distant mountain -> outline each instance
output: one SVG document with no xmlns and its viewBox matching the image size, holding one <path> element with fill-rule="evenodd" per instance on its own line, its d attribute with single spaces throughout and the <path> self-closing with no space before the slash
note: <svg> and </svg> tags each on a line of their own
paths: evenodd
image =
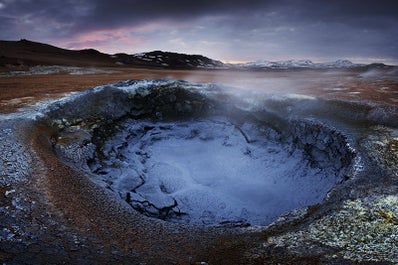
<svg viewBox="0 0 398 265">
<path fill-rule="evenodd" d="M 26 40 L 18 41 L 0 41 L 0 67 L 10 66 L 17 68 L 29 67 L 37 65 L 52 65 L 75 66 L 88 66 L 92 67 L 105 66 L 122 66 L 139 67 L 160 68 L 183 69 L 191 69 L 204 68 L 209 69 L 221 68 L 225 65 L 222 62 L 211 59 L 201 55 L 191 55 L 167 52 L 157 51 L 130 55 L 122 53 L 111 55 L 103 53 L 93 49 L 77 50 L 69 50 L 60 48 L 46 44 L 34 42 Z"/>
<path fill-rule="evenodd" d="M 90 49 L 74 51 L 60 48 L 46 44 L 39 43 L 26 40 L 22 40 L 18 41 L 0 41 L 0 66 L 10 65 L 15 66 L 26 67 L 38 65 L 56 65 L 79 66 L 105 66 L 110 65 L 114 62 L 109 56 L 93 49 Z"/>
<path fill-rule="evenodd" d="M 220 61 L 211 59 L 202 55 L 191 55 L 171 52 L 155 51 L 136 54 L 132 54 L 118 53 L 113 55 L 105 54 L 93 49 L 75 50 L 64 49 L 46 44 L 24 40 L 17 41 L 0 41 L 0 70 L 25 70 L 38 65 L 46 66 L 51 65 L 67 66 L 112 67 L 139 67 L 163 69 L 219 69 L 242 70 L 254 71 L 279 70 L 312 69 L 348 69 L 362 67 L 369 68 L 381 68 L 390 67 L 383 64 L 373 64 L 369 65 L 355 64 L 347 60 L 338 60 L 334 62 L 324 63 L 314 63 L 309 60 L 266 61 L 260 61 L 241 64 L 225 64 Z"/>
<path fill-rule="evenodd" d="M 179 69 L 195 69 L 199 68 L 212 69 L 216 69 L 225 68 L 225 65 L 220 61 L 214 60 L 204 56 L 200 55 L 191 55 L 178 53 L 158 51 L 154 51 L 150 52 L 140 53 L 129 55 L 123 53 L 119 54 L 112 55 L 111 57 L 117 60 L 116 64 L 121 65 L 134 65 L 154 67 L 168 68 Z"/>
<path fill-rule="evenodd" d="M 355 64 L 348 60 L 338 60 L 334 62 L 320 63 L 315 63 L 309 60 L 288 60 L 286 61 L 263 61 L 251 62 L 239 65 L 240 68 L 254 69 L 280 69 L 278 70 L 286 69 L 284 70 L 291 69 L 329 69 L 350 68 L 354 68 L 367 66 L 363 64 Z"/>
<path fill-rule="evenodd" d="M 183 68 L 185 67 L 198 68 L 223 68 L 226 66 L 220 61 L 214 60 L 204 56 L 200 55 L 192 55 L 182 54 L 169 52 L 155 51 L 151 51 L 153 52 L 134 54 L 133 56 L 142 60 L 159 64 L 166 67 L 171 66 Z"/>
<path fill-rule="evenodd" d="M 251 62 L 239 65 L 240 67 L 257 68 L 261 68 L 280 69 L 286 69 L 298 67 L 303 68 L 311 68 L 315 65 L 312 61 L 308 60 L 289 60 L 287 61 L 261 61 Z"/>
</svg>

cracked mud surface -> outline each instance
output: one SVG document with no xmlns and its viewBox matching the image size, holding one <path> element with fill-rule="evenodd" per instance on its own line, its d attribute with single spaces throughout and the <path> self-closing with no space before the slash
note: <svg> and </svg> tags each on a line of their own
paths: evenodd
<svg viewBox="0 0 398 265">
<path fill-rule="evenodd" d="M 224 223 L 244 225 L 266 225 L 276 220 L 277 216 L 290 210 L 321 202 L 328 191 L 340 181 L 346 166 L 342 166 L 340 160 L 326 154 L 332 152 L 331 147 L 336 139 L 323 138 L 317 150 L 301 150 L 297 145 L 287 142 L 283 143 L 280 135 L 275 131 L 266 127 L 251 123 L 245 123 L 241 126 L 236 125 L 225 119 L 219 118 L 177 122 L 159 122 L 128 120 L 118 126 L 118 132 L 100 147 L 101 151 L 89 164 L 91 171 L 96 174 L 136 210 L 148 216 L 179 223 L 202 225 L 220 225 Z M 317 145 L 315 136 L 312 143 Z M 319 160 L 323 165 L 316 165 Z"/>
</svg>

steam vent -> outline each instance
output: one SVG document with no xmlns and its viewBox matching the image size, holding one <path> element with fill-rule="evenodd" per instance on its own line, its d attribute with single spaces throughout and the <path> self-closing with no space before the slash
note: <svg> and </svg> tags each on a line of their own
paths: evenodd
<svg viewBox="0 0 398 265">
<path fill-rule="evenodd" d="M 111 264 L 310 264 L 314 263 L 355 264 L 359 262 L 398 263 L 398 199 L 396 195 L 398 171 L 398 110 L 391 106 L 287 94 L 270 94 L 247 91 L 207 84 L 194 84 L 183 81 L 167 80 L 132 81 L 98 87 L 42 106 L 23 114 L 8 115 L 0 121 L 1 161 L 0 187 L 4 205 L 0 205 L 0 260 L 11 261 L 4 264 L 58 264 L 62 263 Z"/>
</svg>

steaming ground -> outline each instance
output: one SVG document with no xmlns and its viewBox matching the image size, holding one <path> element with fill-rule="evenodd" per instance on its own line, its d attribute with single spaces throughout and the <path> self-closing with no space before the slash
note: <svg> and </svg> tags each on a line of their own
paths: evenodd
<svg viewBox="0 0 398 265">
<path fill-rule="evenodd" d="M 36 67 L 24 73 L 22 72 L 15 76 L 0 75 L 0 113 L 7 113 L 15 111 L 19 108 L 31 105 L 40 100 L 58 98 L 69 92 L 81 91 L 105 84 L 130 79 L 169 79 L 184 80 L 195 83 L 216 83 L 231 87 L 240 87 L 245 93 L 255 91 L 280 94 L 290 93 L 313 96 L 320 98 L 354 100 L 364 102 L 375 102 L 385 104 L 398 104 L 397 68 L 386 69 L 382 68 L 364 69 L 340 69 L 318 70 L 284 71 L 204 71 L 198 70 L 194 71 L 141 69 L 131 68 L 104 68 L 92 69 L 70 68 L 62 69 L 56 66 L 47 66 L 45 67 Z"/>
<path fill-rule="evenodd" d="M 354 155 L 344 134 L 319 122 L 295 117 L 301 113 L 304 118 L 309 108 L 325 108 L 313 97 L 289 94 L 282 96 L 247 94 L 237 99 L 235 91 L 213 85 L 194 84 L 181 81 L 159 80 L 136 81 L 132 80 L 97 88 L 71 97 L 69 101 L 55 105 L 48 115 L 59 132 L 55 147 L 60 158 L 95 175 L 94 179 L 101 180 L 107 188 L 113 191 L 140 213 L 148 216 L 179 223 L 210 226 L 227 224 L 238 225 L 267 225 L 276 220 L 279 215 L 295 209 L 320 203 L 329 191 L 351 173 Z M 97 116 L 94 127 L 87 131 L 80 129 L 81 124 L 92 124 L 92 115 Z"/>
<path fill-rule="evenodd" d="M 294 264 L 300 262 L 328 264 L 397 263 L 398 177 L 398 119 L 396 75 L 371 72 L 362 73 L 353 71 L 346 73 L 320 72 L 264 73 L 253 83 L 261 84 L 261 78 L 270 74 L 276 78 L 257 91 L 177 81 L 128 81 L 99 87 L 61 100 L 42 102 L 18 113 L 0 116 L 0 138 L 4 140 L 0 157 L 2 171 L 0 185 L 0 258 L 6 264 L 142 263 L 153 264 L 170 263 L 182 264 L 206 262 L 210 264 Z M 39 95 L 51 87 L 59 77 L 50 76 L 1 77 L 2 86 L 17 94 L 0 93 L 1 98 L 31 91 Z M 256 201 L 266 204 L 274 198 L 279 198 L 293 208 L 273 213 L 274 217 L 264 215 Z M 116 76 L 82 78 L 62 77 L 70 92 L 76 83 L 67 80 L 102 81 L 122 77 Z M 278 220 L 266 227 L 235 228 L 255 223 L 262 214 L 266 220 L 259 225 Z M 204 200 L 197 199 L 202 193 L 211 198 L 214 204 L 207 202 L 210 210 L 203 216 Z M 265 185 L 275 187 L 272 191 L 297 196 L 287 203 L 284 196 L 275 196 Z M 28 85 L 14 91 L 11 84 L 24 84 L 23 80 L 29 80 Z M 2 111 L 7 112 L 10 105 L 4 99 Z M 186 194 L 193 194 L 186 205 L 183 199 Z M 234 227 L 219 225 L 227 219 Z M 233 205 L 217 203 L 226 200 L 234 201 Z M 265 199 L 255 198 L 260 189 Z M 209 181 L 210 170 L 218 175 Z M 319 185 L 309 180 L 306 175 L 316 180 Z M 194 205 L 199 212 L 189 212 Z M 291 180 L 303 186 L 288 184 Z M 244 172 L 248 179 L 235 172 Z M 29 101 L 33 102 L 38 99 L 34 95 Z"/>
</svg>

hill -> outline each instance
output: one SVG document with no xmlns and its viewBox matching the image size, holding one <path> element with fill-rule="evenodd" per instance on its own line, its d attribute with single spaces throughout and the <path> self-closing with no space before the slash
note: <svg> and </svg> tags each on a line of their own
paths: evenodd
<svg viewBox="0 0 398 265">
<path fill-rule="evenodd" d="M 392 68 L 383 64 L 356 64 L 346 60 L 338 60 L 334 62 L 322 63 L 314 63 L 309 60 L 267 61 L 259 61 L 240 64 L 225 64 L 220 61 L 211 59 L 202 55 L 194 55 L 179 53 L 159 51 L 160 50 L 134 54 L 118 53 L 113 55 L 102 53 L 94 49 L 74 50 L 64 49 L 50 45 L 23 39 L 19 41 L 0 41 L 0 71 L 27 70 L 34 66 L 55 66 L 96 67 L 131 67 L 157 69 L 184 69 L 188 70 L 203 69 L 225 69 L 245 71 L 259 71 L 317 69 L 325 70 L 330 69 L 375 69 Z"/>
<path fill-rule="evenodd" d="M 8 66 L 6 65 L 24 67 L 22 66 L 49 65 L 82 66 L 106 66 L 112 64 L 112 59 L 107 55 L 95 50 L 91 49 L 74 51 L 60 48 L 46 44 L 34 42 L 26 40 L 22 40 L 18 41 L 0 41 L 0 66 Z"/>
<path fill-rule="evenodd" d="M 121 53 L 113 55 L 105 54 L 93 49 L 75 50 L 69 50 L 60 48 L 46 44 L 24 40 L 17 41 L 0 41 L 0 67 L 7 68 L 21 69 L 39 65 L 85 66 L 95 67 L 104 66 L 112 67 L 119 66 L 159 68 L 182 69 L 209 68 L 218 68 L 223 67 L 223 63 L 206 57 L 201 55 L 191 55 L 159 51 L 129 55 Z"/>
</svg>

